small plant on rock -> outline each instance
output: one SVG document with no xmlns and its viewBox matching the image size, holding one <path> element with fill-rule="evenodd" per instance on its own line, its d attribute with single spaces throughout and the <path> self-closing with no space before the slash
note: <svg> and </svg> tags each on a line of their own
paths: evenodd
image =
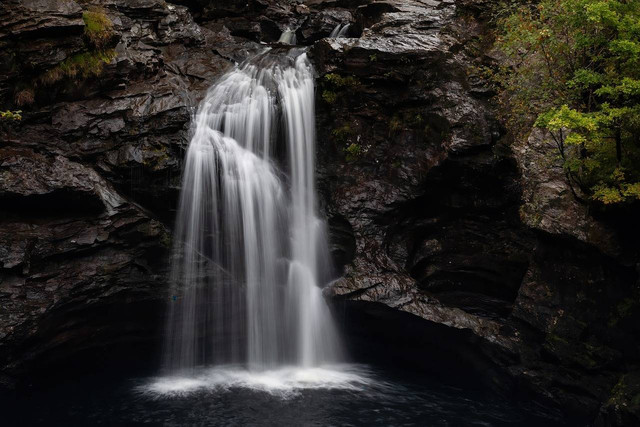
<svg viewBox="0 0 640 427">
<path fill-rule="evenodd" d="M 347 146 L 344 150 L 346 157 L 347 162 L 351 162 L 355 161 L 362 155 L 363 151 L 362 146 L 356 143 L 351 143 L 351 144 Z"/>
<path fill-rule="evenodd" d="M 329 83 L 335 87 L 342 88 L 354 88 L 359 87 L 360 83 L 358 79 L 352 76 L 344 77 L 338 74 L 334 73 L 329 73 L 324 76 L 325 81 Z"/>
<path fill-rule="evenodd" d="M 113 35 L 113 25 L 111 21 L 103 11 L 98 9 L 83 12 L 83 19 L 85 24 L 85 28 L 84 32 L 87 39 L 96 49 L 104 49 L 109 43 Z"/>
<path fill-rule="evenodd" d="M 352 136 L 354 132 L 349 124 L 343 124 L 342 126 L 333 130 L 332 133 L 336 140 L 340 142 L 347 142 L 350 136 Z"/>
<path fill-rule="evenodd" d="M 335 92 L 327 90 L 322 91 L 322 99 L 329 104 L 333 104 L 337 101 L 338 96 Z"/>
<path fill-rule="evenodd" d="M 101 74 L 105 64 L 109 63 L 116 55 L 114 50 L 108 50 L 106 51 L 93 51 L 77 54 L 67 59 L 40 77 L 40 82 L 46 85 L 51 85 L 65 78 L 78 79 L 80 78 L 85 79 L 92 76 L 97 76 Z"/>
<path fill-rule="evenodd" d="M 4 120 L 19 121 L 23 118 L 22 117 L 21 115 L 22 111 L 21 110 L 13 111 L 9 110 L 3 111 L 0 110 L 0 119 Z"/>
</svg>

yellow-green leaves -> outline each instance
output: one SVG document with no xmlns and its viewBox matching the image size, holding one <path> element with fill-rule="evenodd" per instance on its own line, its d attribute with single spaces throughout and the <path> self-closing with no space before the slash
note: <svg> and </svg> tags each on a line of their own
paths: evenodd
<svg viewBox="0 0 640 427">
<path fill-rule="evenodd" d="M 621 203 L 627 200 L 640 200 L 640 183 L 628 183 L 622 182 L 615 186 L 609 186 L 605 184 L 600 184 L 594 187 L 593 198 L 601 202 L 606 205 Z"/>
<path fill-rule="evenodd" d="M 8 110 L 4 111 L 0 111 L 0 119 L 7 120 L 19 121 L 22 119 L 21 110 L 13 111 Z"/>
<path fill-rule="evenodd" d="M 505 109 L 506 124 L 513 129 L 526 129 L 533 124 L 550 132 L 571 176 L 594 201 L 605 204 L 613 204 L 638 199 L 640 174 L 640 1 L 610 0 L 541 0 L 537 2 L 527 2 L 499 22 L 501 32 L 496 45 L 509 59 L 511 67 L 502 69 L 497 73 L 502 87 L 500 103 Z"/>
<path fill-rule="evenodd" d="M 627 77 L 623 77 L 620 81 L 616 82 L 618 84 L 604 85 L 594 91 L 595 95 L 612 99 L 616 99 L 622 97 L 640 96 L 640 80 Z"/>
</svg>

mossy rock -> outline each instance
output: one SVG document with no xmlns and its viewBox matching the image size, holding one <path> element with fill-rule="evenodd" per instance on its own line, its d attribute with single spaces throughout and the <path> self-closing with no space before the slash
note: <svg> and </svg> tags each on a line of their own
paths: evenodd
<svg viewBox="0 0 640 427">
<path fill-rule="evenodd" d="M 617 426 L 625 426 L 640 425 L 640 370 L 636 370 L 625 374 L 621 376 L 618 382 L 611 391 L 610 397 L 601 408 L 596 425 Z"/>
<path fill-rule="evenodd" d="M 40 83 L 47 85 L 51 85 L 64 79 L 79 80 L 83 80 L 92 77 L 99 76 L 102 72 L 105 64 L 110 63 L 116 55 L 115 50 L 108 50 L 104 51 L 92 51 L 80 53 L 68 58 L 64 61 L 48 71 L 40 77 Z"/>
<path fill-rule="evenodd" d="M 97 49 L 104 49 L 109 43 L 113 35 L 113 24 L 103 10 L 97 9 L 93 9 L 88 11 L 83 12 L 83 20 L 85 24 L 85 28 L 84 32 L 86 37 L 90 44 Z"/>
</svg>

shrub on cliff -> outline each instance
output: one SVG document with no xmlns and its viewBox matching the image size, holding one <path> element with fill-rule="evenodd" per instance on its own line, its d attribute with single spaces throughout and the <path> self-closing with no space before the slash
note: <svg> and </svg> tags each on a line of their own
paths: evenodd
<svg viewBox="0 0 640 427">
<path fill-rule="evenodd" d="M 552 136 L 564 161 L 568 177 L 594 200 L 606 204 L 611 204 L 640 199 L 640 0 L 543 0 L 539 2 L 528 2 L 514 8 L 497 23 L 501 33 L 497 40 L 497 46 L 509 59 L 509 65 L 497 75 L 503 90 L 501 98 L 508 125 L 513 129 L 525 129 L 533 124 L 548 130 Z"/>
</svg>

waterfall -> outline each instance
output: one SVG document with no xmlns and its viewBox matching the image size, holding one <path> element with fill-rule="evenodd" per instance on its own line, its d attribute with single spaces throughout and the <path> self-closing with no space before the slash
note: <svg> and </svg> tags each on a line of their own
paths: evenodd
<svg viewBox="0 0 640 427">
<path fill-rule="evenodd" d="M 243 364 L 257 370 L 288 364 L 310 367 L 337 361 L 340 353 L 336 333 L 321 287 L 329 277 L 330 265 L 325 223 L 318 215 L 314 180 L 315 146 L 314 71 L 305 54 L 293 48 L 287 55 L 266 50 L 222 77 L 209 91 L 201 103 L 194 121 L 193 135 L 186 154 L 175 234 L 172 273 L 173 290 L 170 304 L 164 365 L 170 373 L 207 365 L 228 363 Z"/>
<path fill-rule="evenodd" d="M 351 24 L 347 24 L 343 25 L 342 24 L 338 24 L 332 31 L 330 34 L 329 38 L 341 38 L 346 37 Z"/>
<path fill-rule="evenodd" d="M 295 45 L 297 42 L 297 38 L 294 31 L 288 28 L 284 31 L 283 31 L 278 41 L 278 43 L 288 44 L 291 45 Z"/>
</svg>

